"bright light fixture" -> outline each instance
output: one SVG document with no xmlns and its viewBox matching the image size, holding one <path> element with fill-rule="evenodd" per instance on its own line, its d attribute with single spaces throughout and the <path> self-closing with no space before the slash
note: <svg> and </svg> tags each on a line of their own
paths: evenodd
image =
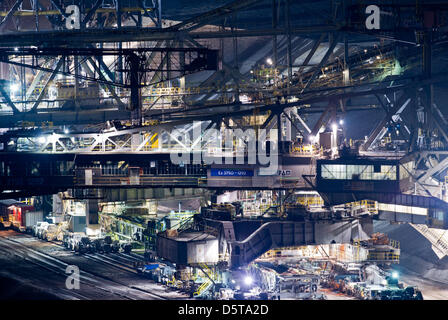
<svg viewBox="0 0 448 320">
<path fill-rule="evenodd" d="M 253 280 L 251 276 L 246 276 L 244 279 L 244 283 L 249 286 L 250 285 L 252 284 Z"/>
<path fill-rule="evenodd" d="M 392 278 L 394 279 L 398 279 L 399 277 L 399 273 L 395 271 L 393 272 L 392 273 Z"/>
<path fill-rule="evenodd" d="M 46 142 L 46 138 L 42 136 L 43 137 L 39 137 L 38 140 L 38 142 L 42 144 Z"/>
<path fill-rule="evenodd" d="M 69 129 L 67 128 L 65 128 L 64 131 L 65 134 L 69 134 Z"/>
<path fill-rule="evenodd" d="M 18 83 L 14 83 L 10 85 L 10 90 L 13 94 L 14 93 L 18 91 L 19 91 L 20 87 L 20 85 Z"/>
<path fill-rule="evenodd" d="M 338 128 L 336 124 L 332 124 L 332 129 L 333 131 L 337 131 Z"/>
<path fill-rule="evenodd" d="M 271 58 L 267 58 L 266 61 L 270 66 L 271 64 L 272 66 L 273 62 Z"/>
<path fill-rule="evenodd" d="M 339 122 L 340 125 L 343 125 L 344 124 L 344 120 L 342 119 L 340 119 Z"/>
</svg>

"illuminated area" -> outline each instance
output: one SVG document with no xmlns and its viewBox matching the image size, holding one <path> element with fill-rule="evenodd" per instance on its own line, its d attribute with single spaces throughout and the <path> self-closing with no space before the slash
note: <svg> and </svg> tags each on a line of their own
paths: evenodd
<svg viewBox="0 0 448 320">
<path fill-rule="evenodd" d="M 399 0 L 391 4 L 379 2 L 315 0 L 121 1 L 14 0 L 0 2 L 0 293 L 0 299 L 113 300 L 448 300 L 448 75 L 447 6 L 439 1 Z"/>
</svg>

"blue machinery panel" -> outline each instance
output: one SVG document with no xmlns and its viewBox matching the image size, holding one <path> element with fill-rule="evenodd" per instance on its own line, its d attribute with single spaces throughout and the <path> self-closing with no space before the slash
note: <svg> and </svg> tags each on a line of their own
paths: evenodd
<svg viewBox="0 0 448 320">
<path fill-rule="evenodd" d="M 230 176 L 235 177 L 233 176 L 244 177 L 252 177 L 254 174 L 253 170 L 239 169 L 211 169 L 211 176 Z"/>
</svg>

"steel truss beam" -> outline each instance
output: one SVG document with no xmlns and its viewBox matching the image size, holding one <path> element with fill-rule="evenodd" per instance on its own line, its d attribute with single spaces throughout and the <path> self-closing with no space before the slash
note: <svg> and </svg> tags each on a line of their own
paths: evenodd
<svg viewBox="0 0 448 320">
<path fill-rule="evenodd" d="M 386 110 L 386 114 L 384 118 L 377 125 L 369 136 L 366 142 L 363 144 L 362 149 L 366 151 L 378 142 L 384 136 L 387 131 L 386 124 L 391 121 L 395 122 L 399 119 L 400 115 L 406 107 L 412 100 L 408 95 L 407 91 L 404 91 L 401 97 L 395 104 L 391 106 Z M 378 99 L 381 103 L 383 102 L 379 99 Z"/>
<path fill-rule="evenodd" d="M 108 30 L 90 30 L 89 32 L 77 31 L 51 31 L 29 32 L 7 34 L 3 34 L 0 40 L 0 46 L 4 47 L 25 46 L 54 46 L 69 45 L 73 43 L 106 43 L 121 42 L 144 41 L 175 40 L 185 35 L 179 34 L 179 32 L 166 30 L 164 29 L 159 31 L 146 28 L 124 29 L 115 29 L 113 33 Z M 199 31 L 185 33 L 193 39 L 209 39 L 220 38 L 243 37 L 256 37 L 278 35 L 285 35 L 288 31 L 283 28 L 278 28 L 274 29 L 244 30 L 225 31 Z M 291 28 L 291 35 L 310 34 L 320 34 L 324 32 L 334 32 L 340 30 L 337 26 L 317 25 L 313 26 Z"/>
</svg>

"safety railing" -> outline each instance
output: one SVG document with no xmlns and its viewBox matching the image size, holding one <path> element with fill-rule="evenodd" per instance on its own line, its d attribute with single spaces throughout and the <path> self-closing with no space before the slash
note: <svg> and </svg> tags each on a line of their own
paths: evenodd
<svg viewBox="0 0 448 320">
<path fill-rule="evenodd" d="M 193 296 L 196 297 L 202 296 L 213 284 L 217 279 L 218 276 L 217 273 L 210 269 L 207 265 L 203 263 L 199 263 L 199 267 L 205 277 L 205 281 L 197 288 L 196 292 L 194 292 Z"/>
<path fill-rule="evenodd" d="M 309 197 L 305 196 L 303 197 L 298 197 L 297 199 L 297 203 L 299 203 L 301 205 L 308 207 L 316 207 L 323 206 L 324 204 L 324 202 L 322 198 L 318 196 Z"/>
<path fill-rule="evenodd" d="M 378 204 L 376 201 L 370 200 L 362 200 L 360 201 L 348 203 L 348 206 L 352 208 L 358 207 L 366 209 L 370 214 L 378 214 Z"/>
<path fill-rule="evenodd" d="M 377 251 L 369 251 L 368 255 L 367 256 L 367 260 L 373 262 L 384 262 L 382 261 L 391 262 L 396 262 L 398 263 L 400 259 L 400 255 L 396 253 L 391 252 Z"/>
<path fill-rule="evenodd" d="M 446 230 L 437 229 L 429 228 L 428 226 L 424 225 L 411 224 L 411 226 L 419 232 L 432 244 L 435 249 L 436 254 L 441 258 L 448 254 L 448 243 L 446 235 Z"/>
<path fill-rule="evenodd" d="M 301 155 L 308 156 L 315 155 L 319 153 L 319 149 L 314 145 L 310 144 L 304 144 L 300 145 L 292 145 L 290 148 L 290 153 L 294 155 Z"/>
<path fill-rule="evenodd" d="M 119 176 L 93 176 L 92 179 L 91 184 L 86 184 L 86 179 L 83 177 L 75 177 L 75 185 L 91 185 L 93 186 L 100 185 L 161 185 L 161 186 L 165 185 L 169 186 L 174 185 L 181 185 L 198 186 L 200 177 L 196 177 L 186 176 L 185 177 L 179 176 L 156 177 L 142 176 L 137 177 Z"/>
</svg>

